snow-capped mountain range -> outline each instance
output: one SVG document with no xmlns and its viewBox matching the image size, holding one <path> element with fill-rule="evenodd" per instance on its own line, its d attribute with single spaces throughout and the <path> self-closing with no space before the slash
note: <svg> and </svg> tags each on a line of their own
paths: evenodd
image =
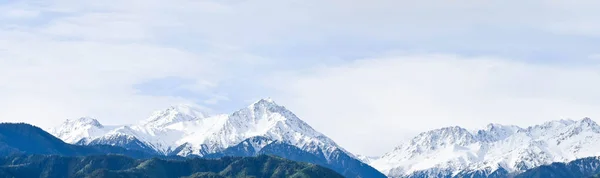
<svg viewBox="0 0 600 178">
<path fill-rule="evenodd" d="M 197 155 L 202 156 L 206 154 L 215 153 L 237 144 L 248 138 L 259 136 L 279 141 L 285 141 L 300 148 L 311 149 L 319 148 L 327 151 L 323 154 L 328 154 L 339 146 L 329 138 L 318 132 L 285 108 L 276 104 L 271 99 L 263 99 L 231 114 L 213 115 L 208 115 L 189 105 L 180 105 L 171 107 L 163 111 L 157 111 L 146 120 L 135 125 L 113 126 L 105 126 L 95 119 L 87 117 L 74 120 L 68 120 L 58 127 L 51 129 L 50 133 L 68 143 L 89 143 L 95 140 L 108 140 L 112 137 L 125 135 L 134 137 L 163 154 L 175 154 L 180 156 Z M 176 153 L 172 152 L 182 145 L 188 146 L 188 148 Z"/>
<path fill-rule="evenodd" d="M 600 155 L 600 126 L 590 119 L 553 121 L 525 128 L 510 125 L 490 124 L 485 129 L 469 130 L 457 126 L 438 129 L 422 133 L 380 157 L 355 156 L 338 145 L 332 140 L 315 130 L 283 106 L 278 105 L 270 99 L 263 99 L 233 113 L 216 115 L 208 114 L 201 109 L 187 105 L 174 106 L 154 113 L 147 119 L 133 125 L 111 126 L 102 125 L 99 121 L 88 117 L 66 121 L 56 128 L 51 128 L 49 132 L 68 143 L 84 145 L 106 144 L 145 151 L 163 155 L 214 157 L 231 155 L 238 156 L 250 156 L 263 153 L 278 154 L 289 159 L 319 164 L 333 169 L 349 177 L 383 177 L 375 169 L 390 177 L 485 177 L 493 175 L 504 175 L 520 173 L 526 170 L 555 162 L 567 162 L 581 158 Z"/>
<path fill-rule="evenodd" d="M 570 120 L 563 120 L 547 122 L 542 124 L 525 128 L 510 125 L 490 124 L 484 129 L 472 131 L 459 127 L 448 127 L 421 133 L 409 141 L 403 143 L 391 151 L 376 159 L 367 159 L 369 164 L 390 177 L 448 177 L 475 174 L 486 177 L 492 174 L 504 174 L 519 173 L 535 167 L 556 162 L 566 162 L 586 157 L 600 155 L 600 126 L 590 119 L 586 118 L 578 121 Z"/>
<path fill-rule="evenodd" d="M 360 161 L 353 155 L 338 145 L 332 140 L 314 129 L 286 108 L 277 104 L 270 99 L 262 99 L 244 108 L 230 114 L 211 115 L 202 111 L 202 109 L 186 105 L 182 105 L 171 107 L 163 111 L 156 112 L 147 119 L 136 124 L 119 126 L 104 126 L 99 121 L 87 117 L 74 120 L 68 120 L 57 127 L 50 129 L 50 133 L 68 143 L 84 145 L 105 144 L 146 151 L 164 155 L 211 157 L 218 155 L 250 156 L 265 152 L 275 154 L 287 152 L 293 152 L 298 155 L 288 154 L 289 158 L 323 165 L 351 177 L 384 177 L 381 173 Z"/>
</svg>

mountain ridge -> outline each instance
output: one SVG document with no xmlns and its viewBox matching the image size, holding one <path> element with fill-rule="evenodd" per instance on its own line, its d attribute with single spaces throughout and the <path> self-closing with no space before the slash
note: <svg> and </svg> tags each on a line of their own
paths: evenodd
<svg viewBox="0 0 600 178">
<path fill-rule="evenodd" d="M 0 123 L 0 156 L 5 156 L 15 154 L 34 154 L 53 155 L 76 156 L 101 155 L 108 154 L 124 154 L 136 158 L 147 158 L 157 156 L 155 155 L 135 150 L 130 150 L 125 148 L 106 145 L 99 145 L 85 146 L 68 144 L 50 134 L 38 127 L 29 124 L 21 123 Z"/>
<path fill-rule="evenodd" d="M 335 170 L 347 176 L 356 177 L 384 177 L 381 173 L 359 160 L 352 154 L 296 116 L 293 112 L 269 99 L 261 99 L 230 114 L 209 115 L 184 108 L 170 107 L 163 111 L 156 112 L 144 121 L 135 124 L 116 127 L 103 126 L 109 129 L 102 129 L 86 122 L 70 125 L 66 122 L 51 130 L 53 134 L 74 144 L 104 144 L 124 147 L 150 153 L 154 152 L 164 155 L 173 155 L 186 157 L 195 156 L 201 157 L 212 155 L 228 156 L 228 154 L 222 154 L 232 147 L 240 147 L 240 143 L 246 142 L 239 150 L 253 150 L 253 152 L 238 153 L 243 156 L 254 156 L 259 153 L 270 154 L 278 154 L 284 158 L 293 157 L 298 161 L 316 161 L 321 165 Z M 293 153 L 305 155 L 309 154 L 318 157 L 318 159 L 308 160 L 292 155 L 287 155 L 274 148 L 285 149 L 291 149 L 290 146 L 298 149 Z M 343 167 L 344 163 L 355 167 Z M 259 136 L 265 139 L 251 139 Z M 79 126 L 73 128 L 71 125 Z M 82 138 L 77 140 L 72 138 Z"/>
<path fill-rule="evenodd" d="M 437 129 L 421 133 L 410 140 L 401 144 L 392 151 L 385 154 L 378 159 L 370 161 L 370 165 L 376 168 L 388 176 L 393 177 L 419 177 L 419 175 L 454 176 L 469 170 L 474 173 L 480 171 L 490 173 L 502 169 L 510 173 L 519 173 L 535 167 L 556 162 L 567 162 L 583 157 L 600 155 L 600 152 L 592 149 L 600 147 L 600 126 L 588 117 L 580 120 L 565 120 L 551 121 L 538 125 L 523 128 L 512 125 L 488 124 L 486 128 L 472 131 L 457 126 Z"/>
</svg>

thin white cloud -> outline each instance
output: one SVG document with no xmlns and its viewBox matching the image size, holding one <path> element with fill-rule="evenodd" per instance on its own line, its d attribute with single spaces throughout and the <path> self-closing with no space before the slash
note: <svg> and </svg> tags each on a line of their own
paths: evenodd
<svg viewBox="0 0 600 178">
<path fill-rule="evenodd" d="M 108 123 L 132 122 L 146 117 L 152 110 L 181 102 L 190 103 L 190 99 L 167 97 L 138 96 L 131 86 L 137 83 L 154 78 L 173 75 L 178 76 L 211 76 L 213 64 L 199 56 L 179 51 L 157 47 L 140 45 L 122 45 L 74 42 L 46 42 L 39 40 L 36 44 L 11 41 L 11 50 L 1 54 L 0 71 L 2 106 L 0 110 L 0 117 L 4 120 L 29 122 L 44 126 L 48 126 L 65 119 L 86 116 L 100 117 L 104 121 Z"/>
<path fill-rule="evenodd" d="M 151 31 L 152 29 L 140 24 L 144 19 L 128 14 L 112 13 L 90 13 L 79 16 L 64 18 L 57 21 L 50 22 L 48 26 L 39 30 L 42 32 L 47 34 L 65 38 L 74 38 L 78 40 L 108 41 L 111 40 L 152 40 Z"/>
<path fill-rule="evenodd" d="M 36 11 L 21 9 L 13 9 L 11 10 L 7 10 L 2 12 L 0 16 L 0 17 L 13 18 L 31 18 L 36 17 L 40 14 L 38 13 L 40 12 Z"/>
</svg>

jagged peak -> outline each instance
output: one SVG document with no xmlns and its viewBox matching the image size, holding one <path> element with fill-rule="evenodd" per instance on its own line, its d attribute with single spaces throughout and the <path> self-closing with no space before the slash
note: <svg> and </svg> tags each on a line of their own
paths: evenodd
<svg viewBox="0 0 600 178">
<path fill-rule="evenodd" d="M 262 102 L 275 103 L 271 97 L 266 97 L 268 98 L 263 98 L 256 102 Z"/>
<path fill-rule="evenodd" d="M 142 124 L 148 126 L 164 126 L 175 123 L 179 122 L 190 121 L 198 119 L 206 118 L 210 116 L 208 110 L 208 109 L 199 106 L 188 104 L 180 104 L 171 106 L 164 110 L 156 111 L 147 119 L 144 121 L 142 121 Z"/>
<path fill-rule="evenodd" d="M 455 137 L 462 135 L 459 127 L 446 127 L 422 133 L 411 141 L 406 141 L 402 143 L 391 152 L 385 153 L 383 157 L 375 161 L 372 165 L 386 172 L 392 177 L 411 177 L 411 170 L 424 171 L 433 170 L 438 173 L 436 169 L 442 169 L 448 167 L 458 168 L 454 171 L 476 170 L 490 173 L 500 170 L 510 173 L 514 171 L 520 171 L 524 168 L 528 168 L 551 163 L 557 160 L 567 160 L 579 157 L 597 154 L 598 140 L 600 140 L 600 126 L 593 120 L 589 118 L 585 118 L 578 120 L 565 119 L 550 121 L 526 127 L 525 128 L 513 125 L 505 125 L 492 123 L 471 132 L 475 142 L 468 142 L 468 137 Z M 429 161 L 427 167 L 420 163 L 423 158 Z M 444 176 L 439 173 L 437 177 Z"/>
<path fill-rule="evenodd" d="M 283 106 L 278 104 L 270 98 L 265 98 L 267 99 L 261 99 L 253 103 L 247 107 L 239 110 L 233 113 L 233 115 L 248 114 L 255 115 L 263 112 L 278 113 L 284 116 L 284 118 L 289 119 L 297 119 L 299 120 L 295 114 L 287 109 L 287 108 Z"/>
<path fill-rule="evenodd" d="M 270 98 L 264 98 L 266 99 L 261 99 L 253 103 L 247 107 L 239 110 L 231 114 L 237 120 L 234 122 L 247 122 L 245 121 L 238 121 L 237 119 L 247 120 L 248 119 L 255 121 L 270 117 L 264 117 L 275 114 L 280 116 L 273 117 L 277 119 L 273 121 L 284 121 L 284 123 L 279 123 L 272 126 L 282 126 L 282 124 L 286 125 L 292 125 L 296 128 L 306 129 L 310 131 L 314 131 L 314 129 L 295 115 L 292 111 L 289 110 L 285 107 L 276 103 Z M 274 119 L 272 117 L 269 119 Z"/>
<path fill-rule="evenodd" d="M 541 125 L 542 126 L 561 126 L 570 125 L 576 122 L 575 120 L 569 119 L 559 119 L 561 120 L 556 120 L 548 121 Z"/>
<path fill-rule="evenodd" d="M 237 131 L 245 132 L 266 134 L 267 138 L 280 141 L 287 141 L 288 138 L 296 139 L 301 137 L 310 139 L 300 142 L 308 144 L 316 140 L 320 144 L 332 145 L 337 146 L 332 140 L 326 137 L 321 133 L 317 131 L 305 122 L 299 118 L 291 111 L 281 105 L 276 104 L 272 99 L 268 98 L 266 99 L 261 99 L 257 101 L 245 108 L 243 108 L 229 115 L 227 122 L 227 127 L 236 128 Z"/>
<path fill-rule="evenodd" d="M 85 125 L 91 125 L 97 127 L 103 127 L 103 125 L 97 120 L 91 117 L 80 117 L 82 118 L 72 119 L 68 119 L 62 124 L 65 125 L 72 125 L 76 124 Z"/>
<path fill-rule="evenodd" d="M 592 129 L 590 130 L 596 132 L 600 133 L 600 127 L 596 122 L 591 119 L 587 117 L 577 121 L 570 126 L 572 130 L 573 129 L 580 129 L 585 130 Z"/>
<path fill-rule="evenodd" d="M 598 126 L 596 122 L 591 119 L 591 118 L 586 117 L 580 120 L 565 119 L 549 121 L 542 124 L 528 127 L 527 130 L 531 131 L 532 130 L 539 129 L 544 130 L 552 128 L 559 128 L 571 126 L 592 126 L 596 127 Z"/>
<path fill-rule="evenodd" d="M 467 129 L 457 126 L 452 126 L 450 127 L 445 127 L 428 131 L 426 132 L 422 132 L 412 139 L 413 141 L 415 140 L 434 137 L 438 139 L 441 138 L 454 136 L 459 135 L 471 135 L 471 134 Z"/>
<path fill-rule="evenodd" d="M 479 141 L 488 142 L 492 142 L 500 140 L 507 138 L 512 135 L 521 131 L 523 131 L 523 128 L 513 125 L 505 125 L 494 123 L 489 123 L 484 129 L 478 130 L 475 133 Z"/>
<path fill-rule="evenodd" d="M 457 126 L 450 127 L 446 127 L 429 131 L 428 132 L 424 132 L 415 137 L 411 140 L 411 144 L 426 145 L 431 145 L 429 144 L 438 145 L 457 144 L 462 145 L 470 143 L 475 141 L 474 137 L 471 132 L 464 128 Z"/>
<path fill-rule="evenodd" d="M 598 124 L 590 118 L 588 117 L 586 117 L 581 120 L 577 121 L 577 123 L 582 124 L 587 124 L 589 126 L 597 126 Z"/>
<path fill-rule="evenodd" d="M 260 99 L 248 106 L 250 108 L 254 108 L 260 106 L 269 107 L 276 106 L 280 106 L 274 100 L 269 97 L 267 98 Z"/>
<path fill-rule="evenodd" d="M 449 127 L 445 127 L 421 133 L 420 135 L 427 135 L 443 133 L 469 133 L 468 130 L 459 126 L 451 126 Z"/>
<path fill-rule="evenodd" d="M 504 126 L 504 125 L 496 123 L 488 123 L 490 124 L 486 125 L 486 129 L 489 130 L 491 130 L 495 128 Z"/>
</svg>

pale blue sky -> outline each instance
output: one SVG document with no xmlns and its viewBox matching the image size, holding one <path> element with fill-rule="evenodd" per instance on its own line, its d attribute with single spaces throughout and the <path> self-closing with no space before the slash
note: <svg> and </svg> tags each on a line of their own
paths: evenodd
<svg viewBox="0 0 600 178">
<path fill-rule="evenodd" d="M 400 140 L 424 130 L 452 125 L 477 128 L 491 122 L 521 125 L 529 125 L 557 119 L 600 116 L 596 110 L 600 105 L 600 45 L 599 2 L 594 0 L 571 2 L 523 1 L 454 1 L 428 0 L 419 2 L 391 0 L 349 1 L 332 0 L 284 1 L 269 0 L 203 1 L 121 0 L 96 1 L 55 0 L 0 1 L 0 120 L 27 122 L 47 127 L 67 119 L 83 116 L 95 117 L 105 124 L 128 124 L 144 119 L 153 111 L 181 103 L 202 105 L 215 113 L 228 113 L 245 106 L 260 98 L 270 97 L 289 108 L 304 120 L 351 151 L 362 154 L 375 155 L 391 150 Z M 397 140 L 372 139 L 385 137 Z"/>
</svg>

